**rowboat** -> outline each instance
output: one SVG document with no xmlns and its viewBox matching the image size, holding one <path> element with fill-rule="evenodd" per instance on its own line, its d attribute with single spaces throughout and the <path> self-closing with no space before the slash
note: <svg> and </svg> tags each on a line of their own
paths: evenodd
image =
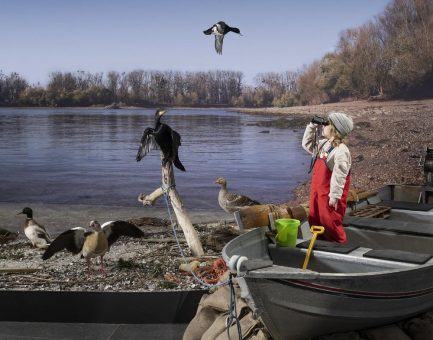
<svg viewBox="0 0 433 340">
<path fill-rule="evenodd" d="M 391 323 L 411 317 L 433 308 L 433 196 L 430 186 L 388 185 L 376 191 L 374 195 L 361 200 L 353 207 L 348 209 L 344 222 L 349 244 L 343 245 L 317 240 L 306 270 L 302 268 L 312 235 L 307 222 L 300 226 L 295 247 L 279 247 L 270 234 L 272 219 L 268 225 L 259 226 L 230 241 L 222 251 L 225 261 L 237 270 L 237 274 L 245 284 L 240 284 L 250 306 L 266 327 L 274 339 L 308 339 L 327 334 L 368 328 Z M 373 208 L 384 207 L 381 217 L 359 213 Z M 239 228 L 244 227 L 238 211 L 235 215 Z"/>
</svg>

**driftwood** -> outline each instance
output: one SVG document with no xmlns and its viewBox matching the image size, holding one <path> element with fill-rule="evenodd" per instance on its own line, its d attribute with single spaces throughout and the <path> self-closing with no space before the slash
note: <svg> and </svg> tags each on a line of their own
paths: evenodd
<svg viewBox="0 0 433 340">
<path fill-rule="evenodd" d="M 22 268 L 12 267 L 10 268 L 0 268 L 0 273 L 33 273 L 41 270 L 41 268 Z"/>
<path fill-rule="evenodd" d="M 199 237 L 191 222 L 188 214 L 184 206 L 176 189 L 172 162 L 168 160 L 162 168 L 162 186 L 158 188 L 148 195 L 141 193 L 138 197 L 138 201 L 145 205 L 152 205 L 165 193 L 167 193 L 178 222 L 183 231 L 188 246 L 194 256 L 200 256 L 204 254 L 204 251 Z"/>
<path fill-rule="evenodd" d="M 270 212 L 273 215 L 273 219 L 288 218 L 293 218 L 302 221 L 306 220 L 308 213 L 308 208 L 302 206 L 298 206 L 292 207 L 286 204 L 277 205 L 271 204 L 265 204 L 263 205 L 257 205 L 253 206 L 245 207 L 239 210 L 239 215 L 242 221 L 243 228 L 247 229 L 256 227 L 269 225 L 269 216 Z"/>
<path fill-rule="evenodd" d="M 309 214 L 309 208 L 307 203 L 297 206 L 290 206 L 287 204 L 276 205 L 272 204 L 267 204 L 245 207 L 238 211 L 244 229 L 246 229 L 269 225 L 269 215 L 271 212 L 273 219 L 286 218 L 292 218 L 300 220 L 302 222 L 306 220 Z M 347 201 L 348 205 L 355 205 L 358 201 L 376 195 L 378 190 L 359 191 L 350 190 Z"/>
</svg>

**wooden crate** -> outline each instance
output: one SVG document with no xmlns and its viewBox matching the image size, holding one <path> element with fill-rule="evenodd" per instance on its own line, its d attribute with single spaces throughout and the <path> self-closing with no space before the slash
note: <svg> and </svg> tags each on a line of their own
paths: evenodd
<svg viewBox="0 0 433 340">
<path fill-rule="evenodd" d="M 373 205 L 368 205 L 364 207 L 363 207 L 351 212 L 350 215 L 353 216 L 362 217 L 381 218 L 385 219 L 389 217 L 390 215 L 391 208 L 389 207 Z"/>
</svg>

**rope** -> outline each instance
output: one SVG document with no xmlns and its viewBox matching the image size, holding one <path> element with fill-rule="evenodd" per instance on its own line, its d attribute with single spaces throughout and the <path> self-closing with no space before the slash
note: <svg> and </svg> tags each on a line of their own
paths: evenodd
<svg viewBox="0 0 433 340">
<path fill-rule="evenodd" d="M 168 194 L 168 190 L 173 186 L 169 186 L 167 192 L 166 190 L 165 192 L 163 187 L 164 196 L 167 207 L 169 217 L 176 242 L 177 245 L 182 258 L 184 261 L 186 265 L 188 262 L 179 242 L 177 232 L 175 228 L 176 224 L 178 223 L 174 223 L 171 212 L 170 208 L 170 204 L 169 204 L 171 201 Z M 225 286 L 225 285 L 229 284 L 229 280 L 220 283 L 210 284 L 204 281 L 195 274 L 194 271 L 191 271 L 192 276 L 202 285 L 203 285 L 209 288 Z"/>
<path fill-rule="evenodd" d="M 238 334 L 238 339 L 242 340 L 242 335 L 240 323 L 239 319 L 236 313 L 236 298 L 235 291 L 232 279 L 232 275 L 230 272 L 228 281 L 213 284 L 209 284 L 205 282 L 195 274 L 193 270 L 190 271 L 195 280 L 199 282 L 200 284 L 210 288 L 216 287 L 220 287 L 224 286 L 228 284 L 230 288 L 229 314 L 226 320 L 226 327 L 227 331 L 228 339 L 231 340 L 229 332 L 229 329 L 234 320 L 236 322 Z M 167 208 L 174 235 L 178 248 L 183 259 L 186 265 L 188 262 L 186 259 L 185 255 L 180 245 L 175 227 L 177 223 L 174 224 L 170 208 L 171 201 L 168 193 L 170 189 L 174 187 L 174 185 L 170 185 L 166 190 L 162 187 Z"/>
</svg>

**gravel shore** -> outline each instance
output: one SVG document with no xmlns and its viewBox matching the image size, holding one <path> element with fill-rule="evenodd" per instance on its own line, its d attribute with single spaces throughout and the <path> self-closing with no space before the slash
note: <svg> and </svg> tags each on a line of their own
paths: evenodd
<svg viewBox="0 0 433 340">
<path fill-rule="evenodd" d="M 106 256 L 107 266 L 107 277 L 99 275 L 95 263 L 93 276 L 87 276 L 85 270 L 85 260 L 66 252 L 59 253 L 47 261 L 41 259 L 42 251 L 31 247 L 22 232 L 17 240 L 0 246 L 0 268 L 21 268 L 34 269 L 34 272 L 0 272 L 0 290 L 16 289 L 21 290 L 95 290 L 104 291 L 186 289 L 203 288 L 189 276 L 179 272 L 179 265 L 183 262 L 168 223 L 166 211 L 140 208 L 67 206 L 32 204 L 35 214 L 35 219 L 46 226 L 53 236 L 70 227 L 86 225 L 92 218 L 103 222 L 116 219 L 145 219 L 139 224 L 147 236 L 138 240 L 124 239 L 114 245 Z M 424 182 L 424 176 L 418 161 L 427 146 L 433 147 L 433 100 L 405 102 L 401 101 L 379 102 L 363 101 L 303 107 L 236 110 L 252 114 L 263 114 L 276 117 L 270 124 L 288 129 L 303 128 L 313 115 L 323 115 L 336 110 L 345 112 L 353 118 L 355 125 L 349 144 L 353 159 L 352 176 L 352 188 L 367 190 L 394 183 L 409 184 L 419 184 Z M 199 260 L 202 266 L 208 265 L 221 254 L 218 249 L 207 243 L 209 235 L 215 230 L 231 223 L 234 218 L 221 210 L 221 213 L 192 212 L 192 220 L 200 234 L 207 255 Z M 24 204 L 2 203 L 0 207 L 1 227 L 15 231 L 20 222 L 15 214 L 23 208 Z M 310 181 L 295 188 L 295 199 L 289 202 L 294 205 L 308 201 Z M 190 256 L 186 243 L 182 243 L 186 256 Z M 184 236 L 179 231 L 179 238 Z"/>
<path fill-rule="evenodd" d="M 291 120 L 297 128 L 309 121 L 315 115 L 325 115 L 332 111 L 343 111 L 353 118 L 355 127 L 349 137 L 349 147 L 353 160 L 351 181 L 352 189 L 368 190 L 373 189 L 389 184 L 419 184 L 424 183 L 424 175 L 419 163 L 420 158 L 424 153 L 426 147 L 433 147 L 433 100 L 414 101 L 361 101 L 298 107 L 236 110 L 244 113 L 274 115 Z M 291 202 L 295 204 L 308 201 L 310 181 L 298 187 L 295 191 L 295 199 Z"/>
</svg>

